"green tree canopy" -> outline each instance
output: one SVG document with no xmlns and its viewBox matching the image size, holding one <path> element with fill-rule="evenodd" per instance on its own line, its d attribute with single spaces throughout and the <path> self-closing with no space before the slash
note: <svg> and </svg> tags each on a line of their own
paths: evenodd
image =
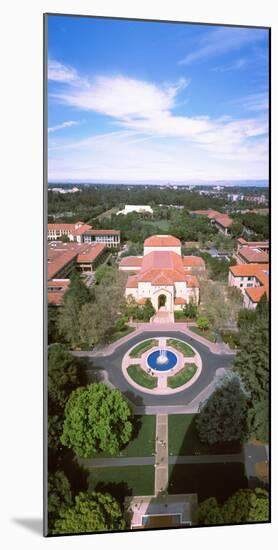
<svg viewBox="0 0 278 550">
<path fill-rule="evenodd" d="M 198 328 L 202 330 L 207 330 L 209 327 L 209 321 L 207 317 L 203 316 L 199 316 L 196 321 Z"/>
<path fill-rule="evenodd" d="M 225 501 L 223 505 L 219 504 L 214 497 L 207 499 L 200 504 L 199 505 L 197 511 L 197 521 L 199 525 L 209 525 L 254 522 L 264 522 L 269 521 L 269 497 L 267 491 L 257 488 L 253 490 L 249 489 L 241 489 Z"/>
<path fill-rule="evenodd" d="M 106 493 L 93 492 L 88 494 L 84 493 L 80 493 L 76 496 L 74 505 L 60 511 L 60 519 L 55 521 L 53 532 L 55 534 L 80 533 L 102 531 L 122 530 L 126 528 L 126 525 L 120 505 L 110 494 Z"/>
<path fill-rule="evenodd" d="M 59 513 L 72 505 L 72 496 L 71 487 L 69 481 L 65 475 L 63 471 L 57 471 L 54 473 L 50 473 L 48 477 L 48 524 L 51 531 L 55 520 L 59 517 Z"/>
<path fill-rule="evenodd" d="M 232 374 L 228 374 L 219 382 L 211 396 L 205 402 L 201 404 L 195 422 L 198 435 L 201 441 L 210 445 L 222 442 L 235 441 L 242 441 L 245 437 L 247 433 L 247 396 L 242 384 L 238 375 Z"/>
<path fill-rule="evenodd" d="M 76 384 L 78 380 L 77 369 L 74 358 L 69 352 L 64 345 L 56 343 L 48 347 L 48 385 L 49 407 L 50 409 L 55 410 L 63 408 L 65 404 L 68 395 Z"/>
<path fill-rule="evenodd" d="M 133 428 L 131 411 L 129 406 L 119 390 L 110 390 L 104 383 L 87 385 L 85 388 L 79 388 L 72 393 L 65 407 L 65 417 L 62 437 L 61 441 L 64 445 L 73 449 L 75 453 L 82 457 L 89 457 L 94 453 L 102 451 L 106 451 L 113 455 L 117 454 L 124 445 L 130 440 Z"/>
<path fill-rule="evenodd" d="M 233 366 L 233 370 L 239 374 L 244 385 L 249 395 L 248 423 L 250 437 L 258 438 L 264 441 L 268 441 L 268 407 L 269 385 L 269 334 L 268 305 L 263 303 L 260 310 L 256 311 L 255 316 L 250 318 L 244 330 L 244 325 L 241 333 L 240 342 L 240 348 L 234 360 Z"/>
</svg>

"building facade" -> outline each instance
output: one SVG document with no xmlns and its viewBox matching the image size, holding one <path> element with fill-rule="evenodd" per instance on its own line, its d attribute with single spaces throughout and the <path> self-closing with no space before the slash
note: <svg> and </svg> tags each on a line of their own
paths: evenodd
<svg viewBox="0 0 278 550">
<path fill-rule="evenodd" d="M 104 244 L 109 248 L 117 248 L 120 244 L 120 231 L 111 229 L 102 229 L 94 230 L 91 225 L 85 224 L 82 222 L 78 222 L 75 224 L 54 223 L 48 224 L 48 241 L 59 240 L 65 235 L 70 241 L 80 243 L 100 243 Z"/>
<path fill-rule="evenodd" d="M 199 304 L 199 283 L 197 274 L 205 270 L 205 265 L 202 258 L 192 256 L 182 257 L 181 252 L 181 244 L 179 240 L 170 235 L 155 235 L 145 240 L 144 245 L 144 252 L 143 256 L 137 257 L 127 257 L 120 260 L 119 269 L 130 273 L 126 284 L 125 295 L 127 299 L 131 297 L 139 304 L 143 304 L 149 298 L 156 311 L 161 310 L 169 312 L 182 309 L 184 305 L 191 302 L 195 304 Z"/>
</svg>

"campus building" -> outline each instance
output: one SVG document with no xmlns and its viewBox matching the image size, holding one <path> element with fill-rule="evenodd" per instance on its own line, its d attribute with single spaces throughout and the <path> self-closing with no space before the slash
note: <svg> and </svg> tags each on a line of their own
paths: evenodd
<svg viewBox="0 0 278 550">
<path fill-rule="evenodd" d="M 134 256 L 123 258 L 118 265 L 120 270 L 129 272 L 125 293 L 126 298 L 132 296 L 138 304 L 144 304 L 147 299 L 150 299 L 156 311 L 161 310 L 171 312 L 181 309 L 186 304 L 191 302 L 197 304 L 199 303 L 199 283 L 197 274 L 205 270 L 205 264 L 202 258 L 193 256 L 182 257 L 181 252 L 181 244 L 180 240 L 170 235 L 155 235 L 146 239 L 144 243 L 144 252 L 143 256 Z"/>
<path fill-rule="evenodd" d="M 73 242 L 67 242 L 55 241 L 48 243 L 48 303 L 54 305 L 61 305 L 63 302 L 63 295 L 70 283 L 69 277 L 75 270 L 83 274 L 93 273 L 97 266 L 106 261 L 108 256 L 109 252 L 105 244 L 100 243 L 88 244 L 81 244 Z"/>
<path fill-rule="evenodd" d="M 264 264 L 269 262 L 269 241 L 257 241 L 249 242 L 242 238 L 237 238 L 237 250 L 234 256 L 238 264 L 260 263 Z"/>
<path fill-rule="evenodd" d="M 130 526 L 131 530 L 138 529 L 153 529 L 189 526 L 194 525 L 195 518 L 198 501 L 197 494 L 186 494 L 172 495 L 167 494 L 159 496 L 154 495 L 148 496 L 134 496 L 125 498 L 125 509 L 130 518 Z"/>
<path fill-rule="evenodd" d="M 260 300 L 265 293 L 268 300 L 269 298 L 269 264 L 252 263 L 254 264 L 242 264 L 229 267 L 228 285 L 234 286 L 240 289 L 244 297 L 244 301 L 243 304 L 246 309 L 255 309 Z"/>
<path fill-rule="evenodd" d="M 133 212 L 142 213 L 146 213 L 153 214 L 153 210 L 151 206 L 147 205 L 125 205 L 125 206 L 123 210 L 119 210 L 116 215 L 126 215 Z"/>
<path fill-rule="evenodd" d="M 66 235 L 70 241 L 80 243 L 103 243 L 109 248 L 117 248 L 120 244 L 120 231 L 112 229 L 93 229 L 91 225 L 85 224 L 82 222 L 78 222 L 75 224 L 53 223 L 48 224 L 48 240 L 57 240 Z"/>
<path fill-rule="evenodd" d="M 190 213 L 195 216 L 197 215 L 204 216 L 211 220 L 211 223 L 214 224 L 217 229 L 226 236 L 229 235 L 231 225 L 233 224 L 233 220 L 226 214 L 223 214 L 217 211 L 210 209 L 208 210 L 201 210 L 191 211 Z"/>
</svg>

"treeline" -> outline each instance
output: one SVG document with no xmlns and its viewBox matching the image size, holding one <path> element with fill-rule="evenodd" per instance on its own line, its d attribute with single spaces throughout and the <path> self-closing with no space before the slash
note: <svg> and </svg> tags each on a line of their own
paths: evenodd
<svg viewBox="0 0 278 550">
<path fill-rule="evenodd" d="M 235 219 L 240 223 L 247 229 L 248 229 L 255 233 L 252 235 L 252 239 L 255 240 L 255 238 L 259 240 L 269 239 L 269 215 L 263 215 L 252 213 L 247 213 L 243 214 L 236 214 Z"/>
</svg>

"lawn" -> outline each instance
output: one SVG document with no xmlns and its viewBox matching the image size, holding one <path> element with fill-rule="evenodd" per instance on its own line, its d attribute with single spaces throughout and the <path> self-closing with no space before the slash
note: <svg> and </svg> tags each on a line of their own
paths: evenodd
<svg viewBox="0 0 278 550">
<path fill-rule="evenodd" d="M 150 375 L 143 370 L 140 365 L 130 365 L 127 369 L 127 371 L 132 380 L 138 384 L 144 387 L 151 389 L 153 389 L 157 387 L 157 377 L 153 376 Z"/>
<path fill-rule="evenodd" d="M 162 231 L 169 231 L 170 224 L 169 221 L 164 219 L 160 220 L 153 220 L 151 221 L 147 219 L 145 220 L 140 220 L 141 224 L 144 225 L 149 225 Z"/>
<path fill-rule="evenodd" d="M 149 349 L 155 346 L 158 346 L 158 340 L 154 339 L 148 339 L 150 340 L 145 340 L 139 343 L 130 353 L 130 357 L 136 357 L 134 358 L 141 357 L 142 354 Z"/>
<path fill-rule="evenodd" d="M 200 329 L 196 326 L 189 326 L 189 329 L 196 334 L 197 334 L 210 341 L 211 342 L 215 343 L 216 341 L 216 340 L 215 336 L 211 330 L 205 330 L 205 331 Z"/>
<path fill-rule="evenodd" d="M 239 443 L 233 442 L 224 443 L 211 446 L 200 442 L 197 433 L 194 420 L 195 414 L 182 414 L 180 415 L 169 415 L 168 418 L 169 454 L 185 456 L 197 454 L 227 454 L 240 452 L 241 447 Z"/>
<path fill-rule="evenodd" d="M 183 385 L 191 379 L 195 373 L 197 369 L 197 366 L 193 363 L 187 363 L 189 364 L 185 364 L 184 368 L 182 369 L 176 374 L 174 376 L 168 377 L 167 382 L 168 387 L 172 388 L 173 389 Z"/>
<path fill-rule="evenodd" d="M 133 457 L 150 456 L 154 453 L 155 449 L 155 435 L 156 419 L 155 415 L 145 415 L 139 416 L 135 415 L 135 423 L 134 434 L 133 438 L 124 449 L 122 449 L 118 456 L 129 457 Z M 107 457 L 111 457 L 111 455 L 103 452 L 95 454 L 94 457 L 101 458 Z"/>
<path fill-rule="evenodd" d="M 141 466 L 124 466 L 120 467 L 92 468 L 89 469 L 89 486 L 88 490 L 95 490 L 106 491 L 123 501 L 124 497 L 130 495 L 152 495 L 154 492 L 154 469 L 153 465 L 145 465 Z"/>
<path fill-rule="evenodd" d="M 246 488 L 248 484 L 243 463 L 220 463 L 169 465 L 169 494 L 197 493 L 199 502 L 205 499 L 213 496 L 222 502 L 231 495 L 241 488 Z"/>
<path fill-rule="evenodd" d="M 109 342 L 112 343 L 127 335 L 131 333 L 135 330 L 135 327 L 127 326 L 124 330 L 120 331 L 113 332 L 109 339 Z"/>
<path fill-rule="evenodd" d="M 195 353 L 193 349 L 190 346 L 183 342 L 175 339 L 167 339 L 167 345 L 171 346 L 176 349 L 176 350 L 181 352 L 184 356 L 191 357 L 195 355 Z"/>
</svg>

